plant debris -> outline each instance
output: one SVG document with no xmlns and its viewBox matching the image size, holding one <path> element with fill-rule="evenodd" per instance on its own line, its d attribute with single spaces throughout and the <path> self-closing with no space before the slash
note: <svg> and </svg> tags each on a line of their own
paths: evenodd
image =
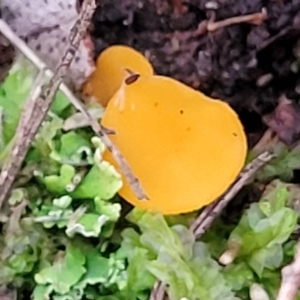
<svg viewBox="0 0 300 300">
<path fill-rule="evenodd" d="M 300 106 L 296 103 L 289 100 L 285 97 L 281 97 L 278 105 L 274 111 L 269 115 L 264 116 L 263 120 L 268 126 L 272 131 L 276 133 L 280 140 L 290 146 L 299 143 L 300 137 Z"/>
</svg>

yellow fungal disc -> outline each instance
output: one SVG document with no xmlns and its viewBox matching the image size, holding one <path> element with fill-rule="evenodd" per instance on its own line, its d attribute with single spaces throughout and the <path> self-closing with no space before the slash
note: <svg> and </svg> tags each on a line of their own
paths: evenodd
<svg viewBox="0 0 300 300">
<path fill-rule="evenodd" d="M 94 96 L 100 104 L 105 108 L 108 102 L 114 94 L 120 87 L 125 78 L 132 72 L 142 75 L 153 75 L 153 68 L 147 59 L 139 52 L 129 47 L 121 45 L 116 45 L 108 48 L 101 53 L 97 60 L 96 68 L 92 75 L 83 88 L 83 93 L 87 96 Z"/>
<path fill-rule="evenodd" d="M 108 105 L 102 121 L 104 126 L 115 131 L 110 137 L 122 153 L 141 183 L 150 200 L 138 200 L 123 175 L 124 185 L 120 191 L 120 195 L 133 205 L 141 208 L 168 214 L 187 213 L 205 206 L 218 198 L 234 181 L 244 165 L 247 149 L 247 143 L 242 124 L 236 114 L 229 105 L 221 101 L 212 99 L 175 80 L 160 76 L 139 77 L 135 82 L 128 85 L 124 84 L 111 100 Z M 106 151 L 103 157 L 119 169 L 110 153 Z M 120 96 L 123 100 L 120 108 Z"/>
</svg>

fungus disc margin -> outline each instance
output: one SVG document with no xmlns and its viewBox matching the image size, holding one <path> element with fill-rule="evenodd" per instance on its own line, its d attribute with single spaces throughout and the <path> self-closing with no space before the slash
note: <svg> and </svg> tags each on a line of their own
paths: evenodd
<svg viewBox="0 0 300 300">
<path fill-rule="evenodd" d="M 95 70 L 86 83 L 83 88 L 83 91 L 86 96 L 93 96 L 104 107 L 106 107 L 108 102 L 121 85 L 123 81 L 128 74 L 127 69 L 131 70 L 141 75 L 153 75 L 153 68 L 149 62 L 142 54 L 130 47 L 123 45 L 114 45 L 104 50 L 98 57 Z"/>
</svg>

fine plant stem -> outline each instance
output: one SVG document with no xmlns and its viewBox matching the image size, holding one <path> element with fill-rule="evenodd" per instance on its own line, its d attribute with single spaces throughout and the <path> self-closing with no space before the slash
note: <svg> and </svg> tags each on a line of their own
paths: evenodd
<svg viewBox="0 0 300 300">
<path fill-rule="evenodd" d="M 236 180 L 222 196 L 218 200 L 214 202 L 210 205 L 206 207 L 191 226 L 190 229 L 194 235 L 196 239 L 201 238 L 206 231 L 212 224 L 213 222 L 226 206 L 241 189 L 254 175 L 260 168 L 275 157 L 274 155 L 268 152 L 264 152 L 257 157 L 246 166 L 240 174 Z M 150 300 L 165 300 L 167 296 L 165 292 L 165 288 L 162 282 L 158 281 L 155 284 L 151 293 Z M 276 299 L 278 300 L 284 300 L 283 299 Z"/>
<path fill-rule="evenodd" d="M 216 218 L 223 210 L 233 198 L 261 167 L 274 158 L 274 155 L 268 152 L 264 152 L 252 161 L 245 167 L 231 187 L 216 201 L 211 204 L 205 208 L 196 220 L 191 226 L 190 229 L 198 240 L 211 225 Z"/>
<path fill-rule="evenodd" d="M 259 12 L 247 15 L 243 15 L 229 18 L 217 22 L 209 21 L 207 25 L 207 30 L 210 32 L 218 30 L 218 29 L 226 27 L 232 25 L 242 23 L 247 23 L 255 25 L 261 25 L 267 17 L 267 13 L 266 8 L 264 8 Z"/>
<path fill-rule="evenodd" d="M 0 209 L 9 194 L 13 183 L 22 164 L 33 139 L 51 106 L 54 97 L 62 81 L 62 78 L 66 73 L 73 59 L 83 35 L 86 31 L 95 8 L 95 4 L 93 0 L 86 0 L 83 4 L 81 12 L 77 21 L 71 31 L 70 43 L 57 68 L 49 82 L 44 88 L 38 84 L 41 77 L 39 73 L 38 80 L 35 81 L 35 86 L 26 102 L 24 107 L 26 108 L 26 104 L 29 104 L 29 112 L 25 109 L 21 115 L 19 130 L 22 125 L 21 134 L 17 133 L 15 137 L 15 143 L 9 156 L 6 158 L 0 174 Z M 11 38 L 11 32 L 6 33 L 6 38 Z M 23 49 L 26 44 L 22 44 Z M 2 20 L 1 24 L 4 24 Z"/>
<path fill-rule="evenodd" d="M 84 106 L 74 95 L 62 81 L 72 61 L 84 34 L 87 30 L 96 5 L 94 0 L 85 0 L 82 6 L 81 12 L 78 19 L 70 33 L 70 42 L 54 74 L 41 59 L 17 36 L 3 20 L 0 20 L 0 30 L 11 43 L 35 65 L 40 71 L 29 96 L 25 103 L 16 134 L 14 138 L 14 144 L 11 152 L 5 160 L 0 175 L 0 209 L 10 192 L 12 185 L 25 158 L 29 148 L 39 128 L 46 116 L 50 108 L 57 90 L 60 89 L 74 106 L 87 118 L 96 135 L 100 137 L 119 165 L 121 170 L 127 179 L 138 199 L 148 199 L 140 184 L 139 180 L 134 175 L 125 159 L 121 153 L 108 137 L 106 132 L 99 124 L 89 113 Z M 50 79 L 47 85 L 43 86 L 42 82 L 43 75 Z"/>
</svg>

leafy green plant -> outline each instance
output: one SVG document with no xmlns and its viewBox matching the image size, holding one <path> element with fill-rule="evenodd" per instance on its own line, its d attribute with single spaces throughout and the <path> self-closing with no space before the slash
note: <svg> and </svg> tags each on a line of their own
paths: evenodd
<svg viewBox="0 0 300 300">
<path fill-rule="evenodd" d="M 0 239 L 0 285 L 9 285 L 20 290 L 20 296 L 24 290 L 35 300 L 91 299 L 100 300 L 147 300 L 154 283 L 158 280 L 162 281 L 171 299 L 207 300 L 234 299 L 248 300 L 250 290 L 258 286 L 274 299 L 280 283 L 280 268 L 292 260 L 295 243 L 291 235 L 296 230 L 299 211 L 296 207 L 297 189 L 279 181 L 273 182 L 259 201 L 240 213 L 239 223 L 224 221 L 220 216 L 201 240 L 196 240 L 189 228 L 198 213 L 165 217 L 159 214 L 133 209 L 126 215 L 122 209 L 122 202 L 115 196 L 122 185 L 121 177 L 112 165 L 102 159 L 105 145 L 86 128 L 64 131 L 64 122 L 73 118 L 75 112 L 62 94 L 58 93 L 51 110 L 39 131 L 26 158 L 11 195 L 0 213 L 1 232 Z M 12 137 L 15 131 L 24 101 L 27 97 L 36 72 L 23 60 L 17 62 L 0 88 L 0 105 L 2 116 L 0 143 L 1 162 L 9 150 Z M 298 151 L 287 151 L 263 169 L 257 178 L 263 182 L 274 177 L 290 178 L 293 167 L 298 158 Z"/>
</svg>

